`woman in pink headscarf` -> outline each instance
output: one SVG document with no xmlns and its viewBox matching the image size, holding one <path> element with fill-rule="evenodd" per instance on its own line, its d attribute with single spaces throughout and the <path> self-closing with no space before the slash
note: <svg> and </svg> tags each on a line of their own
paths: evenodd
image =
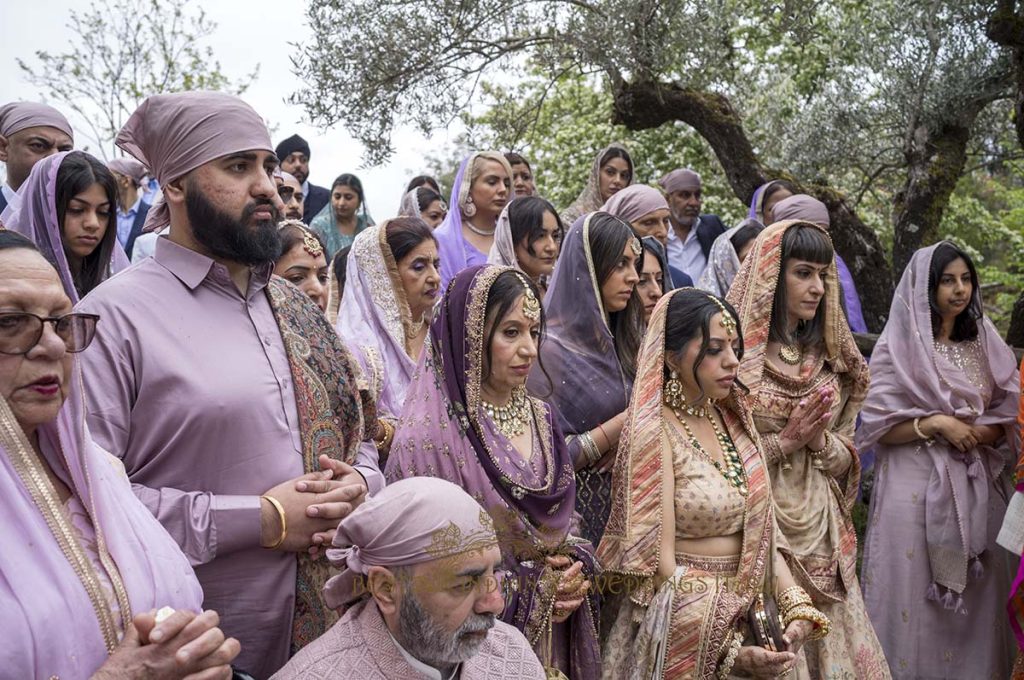
<svg viewBox="0 0 1024 680">
<path fill-rule="evenodd" d="M 113 175 L 103 163 L 87 153 L 77 151 L 57 153 L 37 163 L 22 188 L 20 207 L 6 227 L 30 238 L 59 272 L 67 294 L 74 304 L 113 274 L 127 267 L 129 262 L 116 237 L 117 186 Z"/>
<path fill-rule="evenodd" d="M 229 664 L 239 651 L 238 642 L 224 637 L 215 612 L 200 613 L 203 594 L 187 560 L 167 532 L 135 496 L 121 463 L 94 443 L 86 426 L 81 374 L 72 356 L 90 345 L 99 317 L 74 312 L 55 270 L 26 238 L 11 232 L 0 232 L 0 310 L 0 326 L 0 523 L 5 529 L 0 561 L 0 666 L 5 677 L 111 680 L 115 678 L 180 678 L 209 668 L 207 677 L 230 678 Z M 166 607 L 177 610 L 165 619 L 155 611 Z"/>
</svg>

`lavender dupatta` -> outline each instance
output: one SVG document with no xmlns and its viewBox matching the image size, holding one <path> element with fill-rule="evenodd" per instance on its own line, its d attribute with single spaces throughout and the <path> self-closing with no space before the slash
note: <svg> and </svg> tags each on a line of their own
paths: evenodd
<svg viewBox="0 0 1024 680">
<path fill-rule="evenodd" d="M 6 228 L 21 234 L 33 241 L 45 257 L 58 270 L 65 292 L 75 305 L 80 298 L 74 283 L 62 240 L 62 229 L 58 220 L 56 203 L 57 175 L 61 165 L 70 152 L 62 152 L 43 159 L 34 165 L 29 177 L 20 190 L 22 201 L 19 209 L 6 224 Z M 114 233 L 106 233 L 97 247 L 109 249 L 109 263 L 105 278 L 127 268 L 130 264 Z M 111 206 L 112 212 L 117 206 Z"/>
<path fill-rule="evenodd" d="M 462 208 L 470 188 L 465 175 L 472 167 L 473 163 L 480 154 L 472 154 L 463 160 L 453 183 L 448 212 L 443 222 L 434 232 L 437 241 L 441 268 L 440 272 L 442 288 L 446 288 L 457 273 L 469 266 L 487 263 L 487 255 L 479 251 L 464 238 L 462 231 L 463 218 Z"/>
<path fill-rule="evenodd" d="M 993 392 L 988 403 L 960 369 L 935 352 L 929 298 L 929 270 L 936 245 L 916 251 L 903 274 L 891 306 L 889 319 L 874 349 L 870 363 L 871 386 L 861 412 L 861 424 L 856 435 L 856 448 L 861 451 L 875 446 L 880 455 L 924 455 L 931 459 L 933 471 L 924 497 L 926 532 L 932 583 L 960 595 L 967 584 L 968 566 L 988 545 L 988 500 L 994 482 L 1015 452 L 1018 439 L 1015 426 L 1019 395 L 1019 379 L 1014 355 L 987 318 L 978 321 L 979 340 L 990 370 Z M 980 425 L 1004 426 L 1006 437 L 998 447 L 981 445 L 965 455 L 940 438 L 927 446 L 918 441 L 900 445 L 886 445 L 878 442 L 891 428 L 907 420 L 942 413 Z M 980 306 L 980 293 L 975 289 L 973 304 Z M 937 588 L 930 588 L 930 596 L 937 597 Z"/>
<path fill-rule="evenodd" d="M 0 401 L 0 525 L 4 526 L 0 565 L 0 667 L 6 677 L 28 678 L 37 677 L 89 678 L 106 659 L 117 634 L 111 639 L 109 607 L 98 590 L 94 568 L 75 536 L 68 515 L 60 509 L 60 500 L 6 403 Z M 148 509 L 135 497 L 121 462 L 94 444 L 85 422 L 84 391 L 76 362 L 70 392 L 55 421 L 39 427 L 40 448 L 51 468 L 73 492 L 87 511 L 97 534 L 96 550 L 105 563 L 126 624 L 135 613 L 166 607 L 200 611 L 204 595 L 185 556 Z"/>
<path fill-rule="evenodd" d="M 357 235 L 348 256 L 348 276 L 342 298 L 337 326 L 338 332 L 359 362 L 377 402 L 379 415 L 396 418 L 401 414 L 407 388 L 414 374 L 417 362 L 407 353 L 406 332 L 411 322 L 410 311 L 393 256 L 386 242 L 386 221 L 383 225 L 370 227 Z"/>
<path fill-rule="evenodd" d="M 536 368 L 531 374 L 529 385 L 534 394 L 552 394 L 550 399 L 560 414 L 562 429 L 569 435 L 587 431 L 625 410 L 633 383 L 622 372 L 603 305 L 589 244 L 589 224 L 592 213 L 574 223 L 567 234 L 544 301 L 547 329 L 543 361 L 551 383 Z"/>
<path fill-rule="evenodd" d="M 414 476 L 435 476 L 460 485 L 494 517 L 506 567 L 519 575 L 520 592 L 506 608 L 502 618 L 521 629 L 534 647 L 541 643 L 553 605 L 550 569 L 539 567 L 545 555 L 564 554 L 584 563 L 584 571 L 593 576 L 596 566 L 590 546 L 569 534 L 574 515 L 575 485 L 572 463 L 552 408 L 539 399 L 532 398 L 534 421 L 539 437 L 546 466 L 543 483 L 536 486 L 515 462 L 521 457 L 485 414 L 481 405 L 480 387 L 483 373 L 485 310 L 489 290 L 498 276 L 513 269 L 489 265 L 469 267 L 458 274 L 449 285 L 408 392 L 404 411 L 397 428 L 386 470 L 387 482 Z M 591 597 L 571 618 L 570 664 L 576 678 L 599 676 L 596 601 Z"/>
</svg>

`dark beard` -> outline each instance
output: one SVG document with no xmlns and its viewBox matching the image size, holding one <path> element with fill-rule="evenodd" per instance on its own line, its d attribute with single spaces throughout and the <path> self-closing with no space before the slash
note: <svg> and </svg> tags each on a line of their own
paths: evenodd
<svg viewBox="0 0 1024 680">
<path fill-rule="evenodd" d="M 282 243 L 277 227 L 279 212 L 269 199 L 256 199 L 245 207 L 240 219 L 236 219 L 221 210 L 206 198 L 193 182 L 187 188 L 185 206 L 195 240 L 214 257 L 249 265 L 275 261 L 281 254 Z M 269 220 L 261 220 L 247 227 L 253 212 L 268 206 L 273 217 Z"/>
</svg>

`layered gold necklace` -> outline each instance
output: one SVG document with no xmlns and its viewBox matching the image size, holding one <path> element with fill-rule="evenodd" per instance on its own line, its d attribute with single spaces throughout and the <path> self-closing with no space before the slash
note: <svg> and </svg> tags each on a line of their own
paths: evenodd
<svg viewBox="0 0 1024 680">
<path fill-rule="evenodd" d="M 710 422 L 724 454 L 724 465 L 713 458 L 702 445 L 678 409 L 673 409 L 674 413 L 686 432 L 692 446 L 707 460 L 712 463 L 719 472 L 743 496 L 747 496 L 748 490 L 744 466 L 733 441 L 718 425 L 709 408 L 705 409 L 702 415 Z"/>
</svg>

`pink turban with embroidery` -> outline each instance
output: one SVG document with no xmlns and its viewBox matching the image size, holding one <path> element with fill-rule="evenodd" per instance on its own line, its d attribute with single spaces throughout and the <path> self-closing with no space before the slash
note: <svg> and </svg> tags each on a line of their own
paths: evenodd
<svg viewBox="0 0 1024 680">
<path fill-rule="evenodd" d="M 367 574 L 371 566 L 395 567 L 419 564 L 497 545 L 493 521 L 479 503 L 458 486 L 440 478 L 426 477 L 411 477 L 391 484 L 372 496 L 340 522 L 331 548 L 327 552 L 327 558 L 341 573 L 329 579 L 324 588 L 324 599 L 331 609 L 345 608 L 363 594 L 357 587 L 357 576 Z"/>
<path fill-rule="evenodd" d="M 619 191 L 612 195 L 599 210 L 613 215 L 628 223 L 632 222 L 660 209 L 669 209 L 668 203 L 661 192 L 649 186 L 641 184 L 634 184 Z"/>
<path fill-rule="evenodd" d="M 33 127 L 52 127 L 62 131 L 73 139 L 73 130 L 66 117 L 56 109 L 46 104 L 31 102 L 13 102 L 0 107 L 0 135 L 8 137 L 22 130 Z"/>
<path fill-rule="evenodd" d="M 673 193 L 684 190 L 700 190 L 702 185 L 700 175 L 689 169 L 676 169 L 667 174 L 659 180 L 658 184 L 663 188 L 666 193 Z"/>
<path fill-rule="evenodd" d="M 116 139 L 117 146 L 147 166 L 161 185 L 180 178 L 203 164 L 234 153 L 259 150 L 273 151 L 267 126 L 257 112 L 239 97 L 219 92 L 194 91 L 150 96 L 144 101 L 123 126 Z M 149 212 L 144 231 L 155 231 L 171 223 L 166 203 L 158 201 Z"/>
<path fill-rule="evenodd" d="M 828 209 L 824 203 L 813 197 L 805 194 L 796 194 L 781 201 L 773 206 L 772 211 L 775 223 L 786 220 L 800 220 L 821 226 L 827 230 L 830 226 L 830 218 Z"/>
</svg>

